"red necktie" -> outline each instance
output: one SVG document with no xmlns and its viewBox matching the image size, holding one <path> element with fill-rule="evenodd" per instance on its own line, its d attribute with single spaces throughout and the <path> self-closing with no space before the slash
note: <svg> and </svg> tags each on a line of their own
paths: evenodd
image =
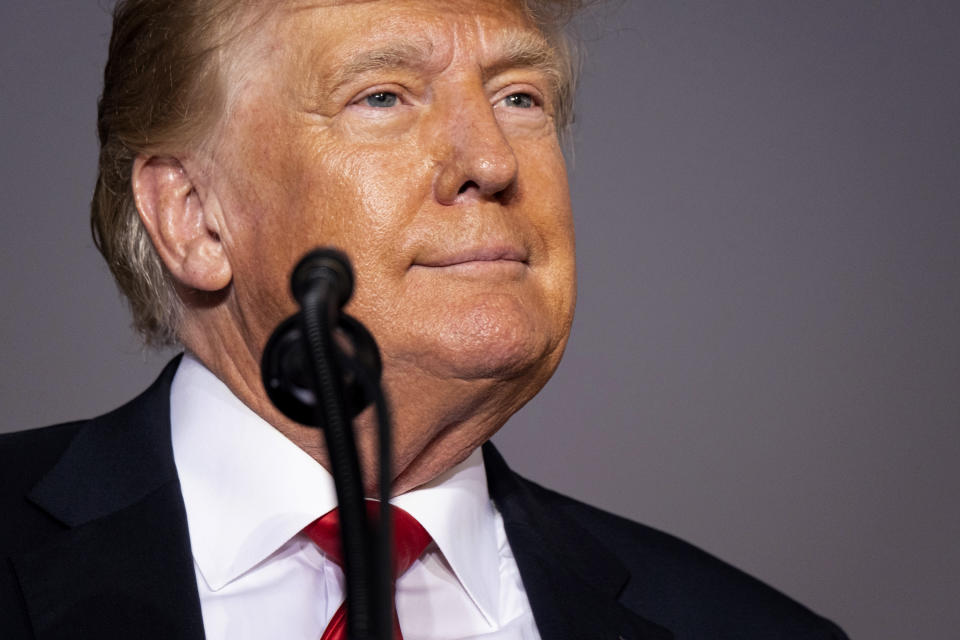
<svg viewBox="0 0 960 640">
<path fill-rule="evenodd" d="M 393 516 L 394 551 L 393 556 L 394 582 L 404 573 L 423 552 L 431 541 L 430 534 L 409 514 L 400 508 L 390 505 Z M 339 526 L 339 514 L 336 508 L 305 527 L 304 531 L 333 561 L 342 566 L 343 562 Z M 347 640 L 345 601 L 338 609 L 324 631 L 321 640 Z M 368 518 L 375 522 L 379 517 L 379 502 L 367 500 L 366 503 Z M 396 640 L 402 640 L 398 618 L 394 611 L 394 636 Z"/>
</svg>

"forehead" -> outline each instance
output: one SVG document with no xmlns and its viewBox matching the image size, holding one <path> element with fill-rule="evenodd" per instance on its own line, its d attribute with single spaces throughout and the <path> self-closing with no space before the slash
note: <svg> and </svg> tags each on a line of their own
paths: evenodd
<svg viewBox="0 0 960 640">
<path fill-rule="evenodd" d="M 284 57 L 348 56 L 360 50 L 387 42 L 405 41 L 412 47 L 430 51 L 438 58 L 449 58 L 454 47 L 468 48 L 481 54 L 509 46 L 514 40 L 539 38 L 547 43 L 526 12 L 522 0 L 289 0 L 278 5 L 254 32 L 255 37 L 266 49 L 266 53 L 283 53 Z"/>
<path fill-rule="evenodd" d="M 315 11 L 328 18 L 339 15 L 372 19 L 381 18 L 388 21 L 397 16 L 404 16 L 425 24 L 450 16 L 477 17 L 526 22 L 528 18 L 524 0 L 284 0 L 273 5 L 279 15 L 294 16 L 299 13 Z M 361 35 L 358 23 L 354 23 L 350 25 L 357 35 Z"/>
</svg>

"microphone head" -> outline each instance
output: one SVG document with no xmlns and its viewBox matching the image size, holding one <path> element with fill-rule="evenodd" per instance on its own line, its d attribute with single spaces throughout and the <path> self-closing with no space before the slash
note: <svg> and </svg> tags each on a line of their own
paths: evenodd
<svg viewBox="0 0 960 640">
<path fill-rule="evenodd" d="M 271 335 L 265 347 L 261 361 L 261 378 L 267 394 L 273 404 L 287 417 L 301 424 L 316 427 L 324 427 L 313 369 L 309 354 L 304 349 L 305 340 L 301 314 L 297 313 L 284 320 Z M 342 379 L 344 410 L 351 421 L 375 400 L 367 391 L 368 384 L 379 384 L 382 374 L 382 360 L 374 338 L 361 323 L 343 312 L 338 329 L 352 347 L 349 352 L 335 345 L 334 353 Z"/>
<path fill-rule="evenodd" d="M 291 287 L 294 298 L 302 305 L 304 304 L 304 295 L 317 281 L 326 280 L 336 293 L 338 307 L 342 308 L 350 298 L 353 292 L 354 281 L 352 269 L 348 258 L 345 253 L 329 247 L 315 249 L 306 254 L 298 263 L 291 276 Z"/>
</svg>

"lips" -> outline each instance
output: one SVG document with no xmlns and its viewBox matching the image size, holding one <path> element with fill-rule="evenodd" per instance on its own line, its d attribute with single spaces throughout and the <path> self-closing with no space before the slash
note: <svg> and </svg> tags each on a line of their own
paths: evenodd
<svg viewBox="0 0 960 640">
<path fill-rule="evenodd" d="M 517 247 L 497 246 L 480 247 L 432 252 L 414 260 L 413 266 L 440 268 L 479 263 L 513 262 L 526 264 L 528 257 L 527 252 Z"/>
</svg>

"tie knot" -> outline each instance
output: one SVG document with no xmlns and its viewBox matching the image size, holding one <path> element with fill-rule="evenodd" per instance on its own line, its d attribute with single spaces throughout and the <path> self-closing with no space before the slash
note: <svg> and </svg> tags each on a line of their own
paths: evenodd
<svg viewBox="0 0 960 640">
<path fill-rule="evenodd" d="M 430 535 L 415 518 L 401 508 L 390 505 L 393 522 L 393 559 L 394 581 L 403 574 L 424 551 L 432 539 Z M 339 527 L 339 510 L 335 508 L 306 526 L 304 531 L 325 554 L 342 567 L 343 561 Z M 367 517 L 372 522 L 377 522 L 379 518 L 380 502 L 366 500 Z"/>
</svg>

